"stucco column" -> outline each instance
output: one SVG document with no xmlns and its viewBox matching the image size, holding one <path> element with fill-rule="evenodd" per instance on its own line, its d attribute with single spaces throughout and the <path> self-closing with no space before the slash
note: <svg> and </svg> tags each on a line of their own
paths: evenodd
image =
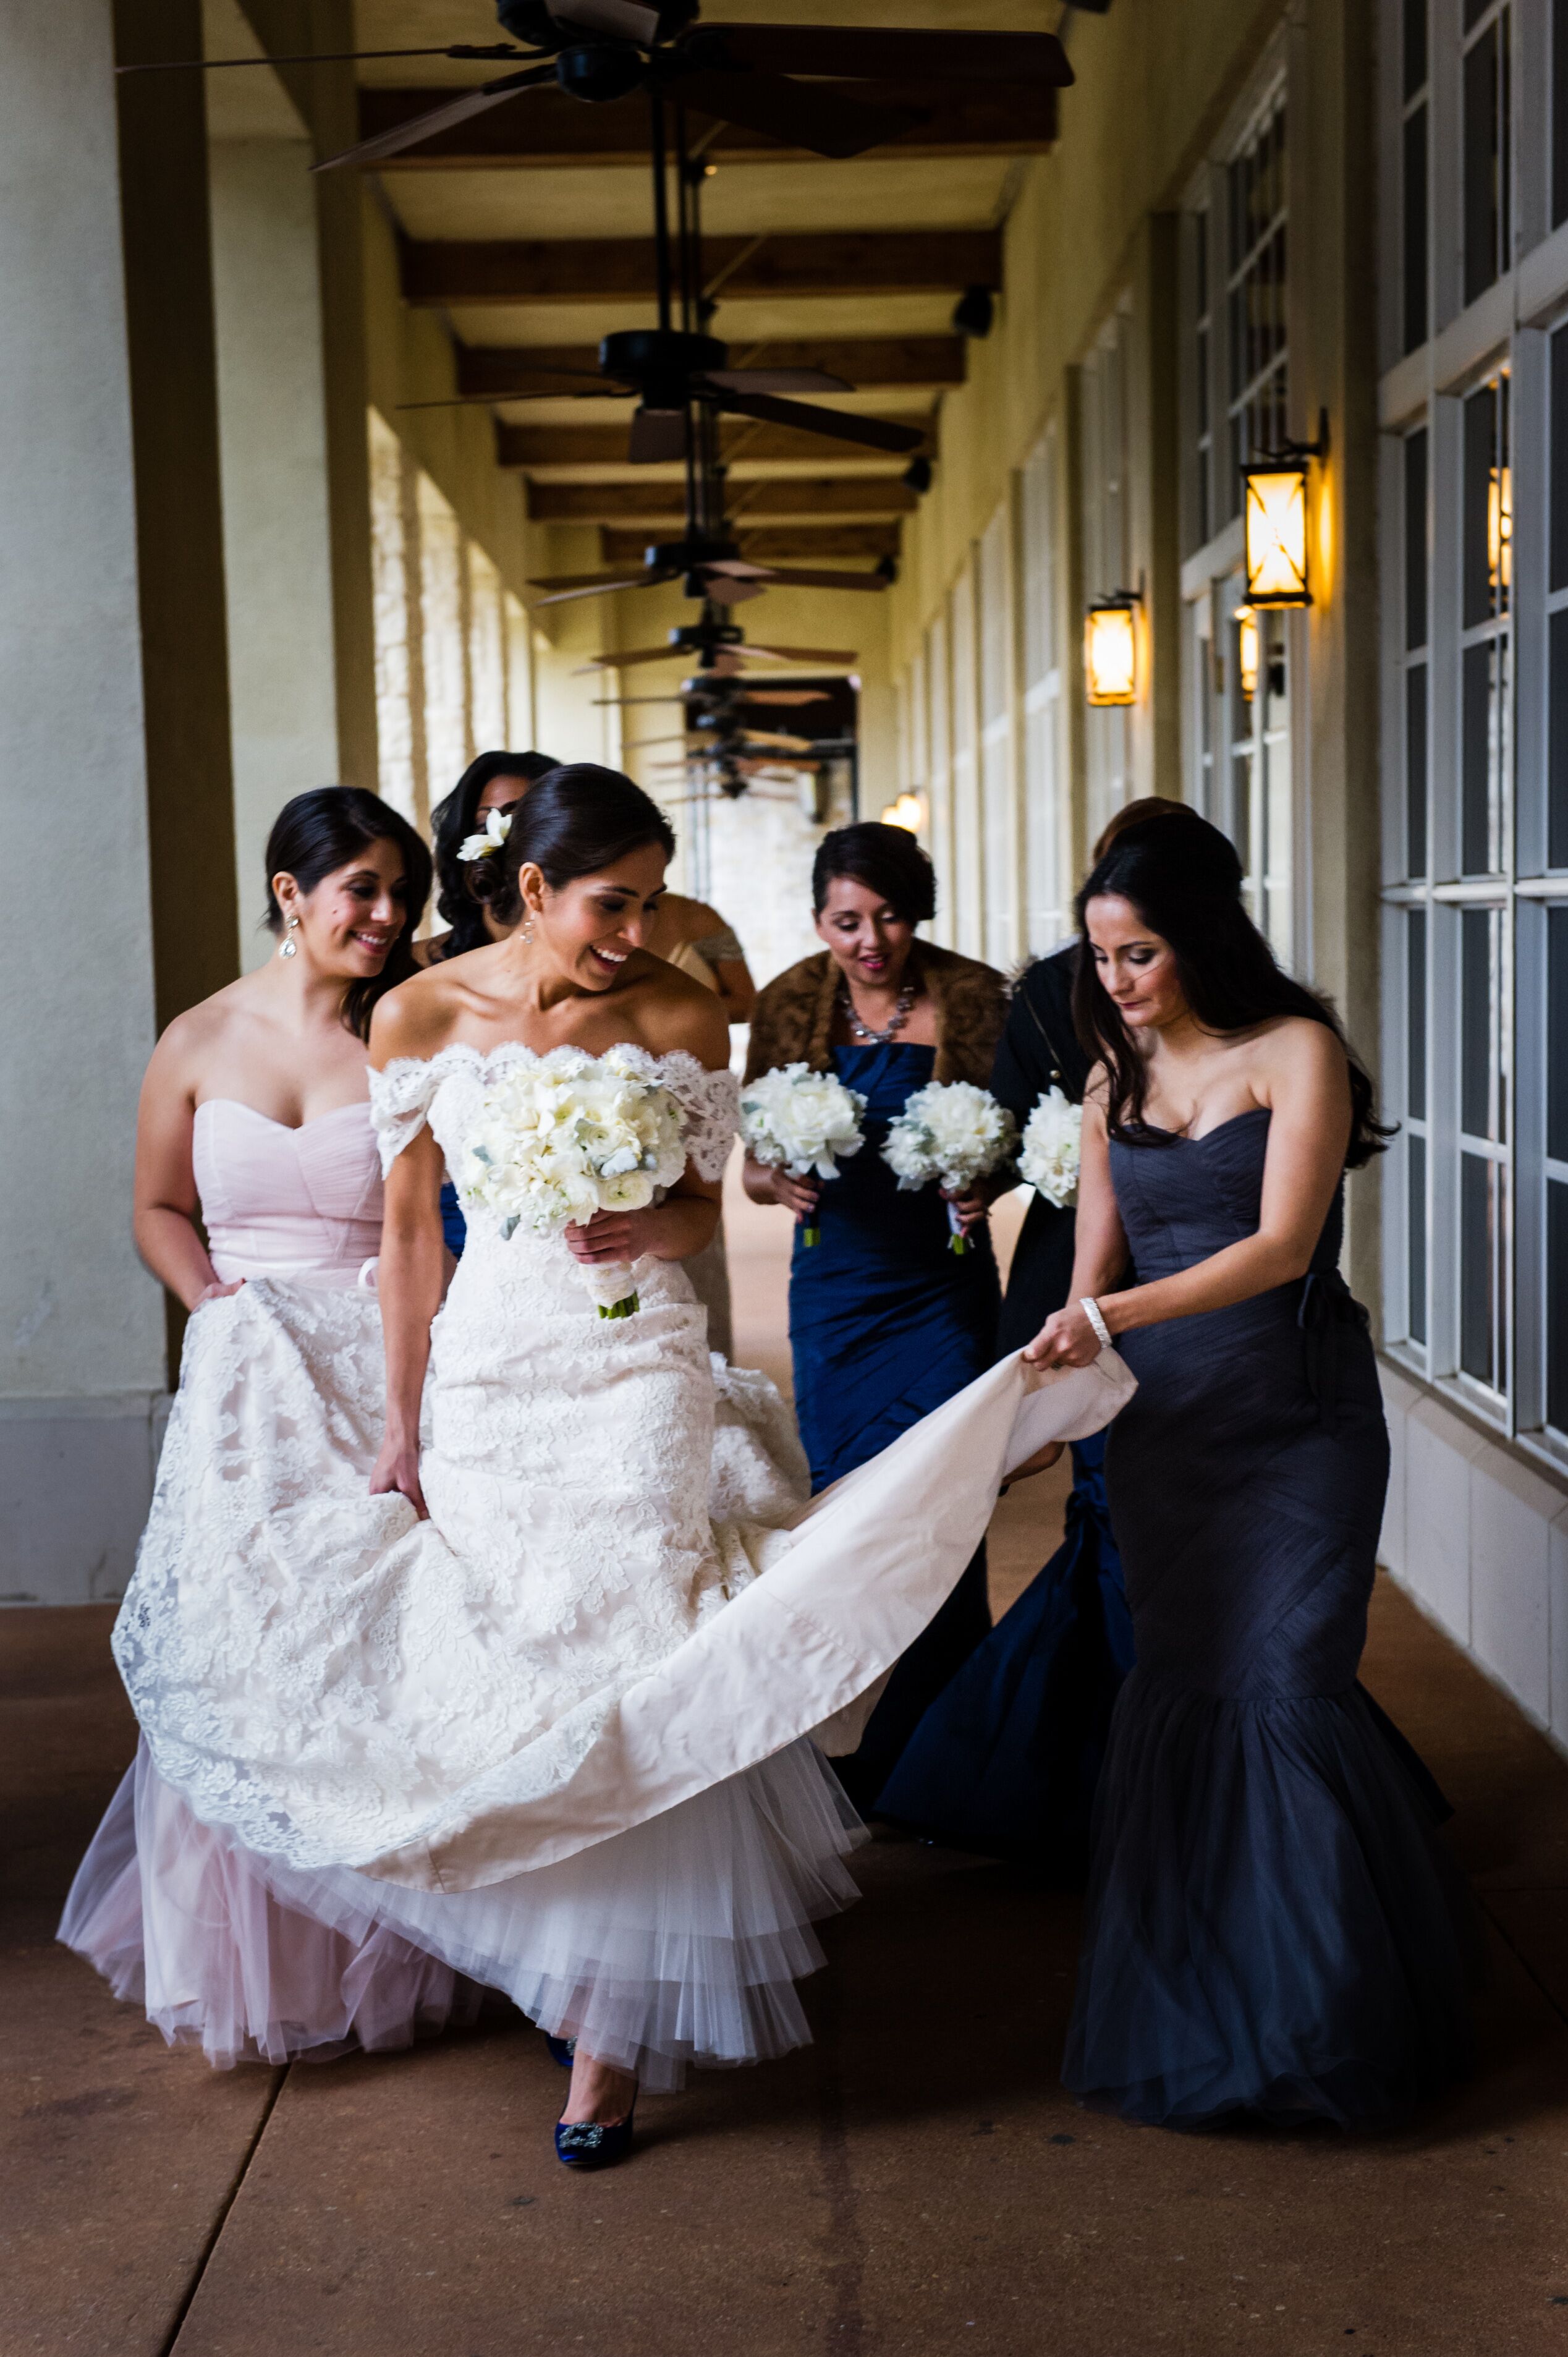
<svg viewBox="0 0 1568 2357">
<path fill-rule="evenodd" d="M 274 945 L 259 924 L 264 909 L 263 846 L 276 812 L 295 792 L 336 781 L 339 776 L 330 537 L 315 189 L 304 125 L 293 119 L 293 136 L 268 135 L 259 120 L 211 141 L 212 236 L 233 776 L 240 964 L 248 970 L 265 959 Z M 293 115 L 276 79 L 261 69 L 242 77 L 244 100 L 259 117 L 263 103 Z"/>
<path fill-rule="evenodd" d="M 0 793 L 7 861 L 6 918 L 0 929 L 0 1598 L 61 1602 L 118 1592 L 150 1494 L 154 1413 L 166 1379 L 162 1302 L 132 1251 L 129 1213 L 135 1094 L 155 1033 L 145 741 L 110 0 L 8 0 L 0 13 L 0 289 L 7 354 L 0 377 Z"/>
</svg>

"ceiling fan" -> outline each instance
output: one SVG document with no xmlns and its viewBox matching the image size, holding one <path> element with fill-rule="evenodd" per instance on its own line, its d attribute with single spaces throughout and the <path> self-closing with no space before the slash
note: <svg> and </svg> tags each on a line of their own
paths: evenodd
<svg viewBox="0 0 1568 2357">
<path fill-rule="evenodd" d="M 657 662 L 699 657 L 699 670 L 693 687 L 706 687 L 712 683 L 739 679 L 747 662 L 762 661 L 848 668 L 859 659 L 855 651 L 747 644 L 738 625 L 726 621 L 717 605 L 705 600 L 701 621 L 671 629 L 664 646 L 600 653 L 578 668 L 577 675 L 636 667 Z"/>
<path fill-rule="evenodd" d="M 499 25 L 519 42 L 519 68 L 322 163 L 318 169 L 382 161 L 456 125 L 551 84 L 585 103 L 614 102 L 639 90 L 667 92 L 678 103 L 740 128 L 831 157 L 852 157 L 900 135 L 923 118 L 919 105 L 885 102 L 877 85 L 981 81 L 1006 86 L 1064 87 L 1074 80 L 1064 48 L 1054 35 L 919 31 L 820 26 L 698 24 L 699 0 L 497 0 Z"/>
</svg>

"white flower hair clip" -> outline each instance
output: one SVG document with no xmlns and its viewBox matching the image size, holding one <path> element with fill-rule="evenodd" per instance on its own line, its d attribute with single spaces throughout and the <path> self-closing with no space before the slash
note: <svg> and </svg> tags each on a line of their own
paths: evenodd
<svg viewBox="0 0 1568 2357">
<path fill-rule="evenodd" d="M 460 862 L 472 862 L 488 857 L 499 851 L 506 842 L 511 830 L 512 815 L 493 808 L 487 813 L 484 830 L 466 836 L 457 849 L 456 857 Z"/>
</svg>

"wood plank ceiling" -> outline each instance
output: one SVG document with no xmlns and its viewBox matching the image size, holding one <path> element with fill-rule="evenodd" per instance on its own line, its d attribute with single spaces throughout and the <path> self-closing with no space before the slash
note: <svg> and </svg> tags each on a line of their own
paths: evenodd
<svg viewBox="0 0 1568 2357">
<path fill-rule="evenodd" d="M 498 460 L 525 476 L 530 512 L 542 522 L 600 526 L 604 562 L 619 565 L 680 524 L 682 469 L 626 461 L 630 401 L 505 400 L 520 367 L 590 368 L 605 333 L 655 323 L 645 101 L 589 107 L 546 88 L 377 167 L 400 231 L 404 299 L 445 313 L 456 337 L 460 391 L 495 396 Z M 965 342 L 951 326 L 955 302 L 969 287 L 1000 285 L 1001 229 L 1024 157 L 1047 148 L 1055 134 L 1054 91 L 957 93 L 927 87 L 904 92 L 928 118 L 889 146 L 847 163 L 824 160 L 696 116 L 692 135 L 714 167 L 703 190 L 705 275 L 717 307 L 711 331 L 728 342 L 732 366 L 817 366 L 857 388 L 829 404 L 925 425 L 929 457 L 940 464 L 940 396 L 964 379 Z M 744 553 L 764 562 L 871 560 L 897 554 L 900 522 L 918 496 L 904 480 L 909 460 L 772 425 L 735 420 L 723 432 L 732 512 Z M 709 20 L 919 26 L 943 29 L 1048 30 L 1060 12 L 1049 0 L 706 0 Z M 499 36 L 490 0 L 355 0 L 360 47 L 492 41 Z M 360 135 L 372 136 L 496 70 L 451 60 L 386 60 L 360 64 Z"/>
</svg>

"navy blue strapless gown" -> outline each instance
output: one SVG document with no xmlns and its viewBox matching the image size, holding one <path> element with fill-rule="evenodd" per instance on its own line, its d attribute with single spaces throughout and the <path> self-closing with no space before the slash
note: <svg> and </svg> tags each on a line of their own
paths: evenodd
<svg viewBox="0 0 1568 2357">
<path fill-rule="evenodd" d="M 1336 1203 L 1306 1278 L 1232 1307 L 1126 1334 L 1118 1344 L 1141 1388 L 1110 1430 L 1107 1486 L 1133 1618 L 1137 1664 L 1118 1696 L 1096 1809 L 1085 1941 L 1063 2077 L 1088 2102 L 1144 2121 L 1193 2127 L 1233 2113 L 1360 2125 L 1393 2115 L 1465 2070 L 1471 2051 L 1470 1994 L 1478 1952 L 1472 1905 L 1408 1752 L 1357 1684 L 1388 1471 L 1388 1441 L 1367 1320 L 1337 1273 L 1342 1218 Z M 1197 1139 L 1112 1147 L 1112 1178 L 1127 1240 L 1144 1281 L 1181 1270 L 1257 1231 L 1269 1114 L 1258 1109 Z"/>
<path fill-rule="evenodd" d="M 1081 1887 L 1087 1873 L 1092 1808 L 1116 1695 L 1133 1663 L 1133 1638 L 1104 1482 L 1105 1434 L 1071 1445 L 1074 1481 L 1067 1506 L 1063 1544 L 931 1705 L 914 1731 L 879 1798 L 878 1813 L 951 1846 L 1018 1861 L 1054 1884 Z"/>
<path fill-rule="evenodd" d="M 934 1073 L 934 1048 L 895 1043 L 839 1047 L 832 1051 L 838 1077 L 866 1098 L 864 1146 L 822 1189 L 815 1247 L 796 1229 L 789 1287 L 790 1336 L 797 1413 L 816 1491 L 868 1459 L 990 1366 L 1001 1295 L 989 1236 L 976 1236 L 964 1254 L 950 1253 L 948 1211 L 935 1187 L 902 1193 L 879 1152 L 891 1121 Z M 834 1764 L 858 1806 L 869 1809 L 919 1717 L 990 1628 L 983 1545 L 938 1616 L 897 1664 L 854 1756 Z"/>
</svg>

